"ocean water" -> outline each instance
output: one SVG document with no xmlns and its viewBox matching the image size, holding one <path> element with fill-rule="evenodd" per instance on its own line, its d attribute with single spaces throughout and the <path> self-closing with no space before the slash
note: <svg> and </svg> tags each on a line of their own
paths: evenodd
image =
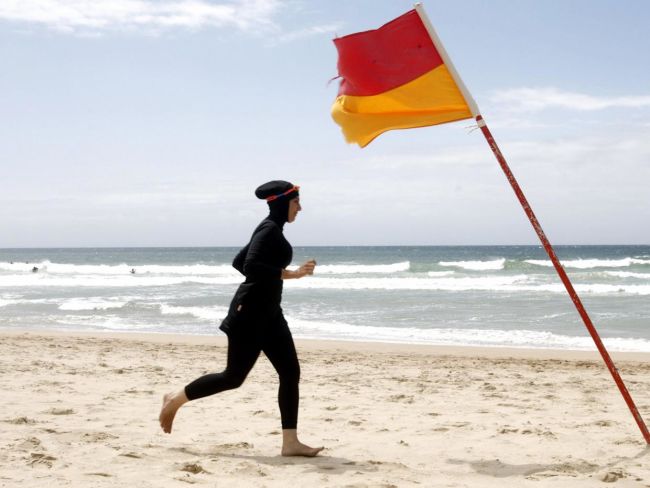
<svg viewBox="0 0 650 488">
<path fill-rule="evenodd" d="M 295 337 L 413 343 L 592 350 L 596 348 L 543 249 L 538 246 L 453 246 L 445 247 L 294 247 L 294 264 L 313 257 L 319 262 L 314 276 L 285 282 L 283 309 Z M 237 248 L 125 248 L 67 249 L 0 249 L 0 329 L 96 330 L 216 335 L 231 298 L 242 277 L 230 264 Z M 650 246 L 556 246 L 557 253 L 607 347 L 614 351 L 650 351 Z"/>
</svg>

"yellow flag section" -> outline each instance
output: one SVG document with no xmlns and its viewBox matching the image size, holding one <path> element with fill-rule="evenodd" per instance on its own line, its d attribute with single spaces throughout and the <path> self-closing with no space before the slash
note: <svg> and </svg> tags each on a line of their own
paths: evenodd
<svg viewBox="0 0 650 488">
<path fill-rule="evenodd" d="M 446 67 L 443 65 L 410 82 L 379 95 L 367 96 L 338 96 L 332 108 L 332 117 L 342 128 L 346 141 L 364 147 L 383 132 L 395 129 L 404 129 L 435 125 L 471 118 L 472 114 L 462 95 L 450 75 Z"/>
<path fill-rule="evenodd" d="M 413 128 L 434 125 L 472 118 L 472 111 L 449 71 L 416 10 L 412 10 L 376 30 L 362 32 L 335 39 L 334 42 L 339 54 L 338 69 L 341 80 L 338 96 L 332 107 L 332 117 L 341 127 L 347 141 L 364 147 L 380 134 L 388 130 Z"/>
</svg>

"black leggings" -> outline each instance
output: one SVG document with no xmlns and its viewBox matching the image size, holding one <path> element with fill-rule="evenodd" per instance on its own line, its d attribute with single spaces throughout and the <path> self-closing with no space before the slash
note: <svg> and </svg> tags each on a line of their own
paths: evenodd
<svg viewBox="0 0 650 488">
<path fill-rule="evenodd" d="M 253 342 L 249 339 L 233 334 L 228 334 L 228 343 L 227 366 L 223 372 L 205 375 L 188 384 L 185 388 L 185 393 L 189 401 L 215 394 L 223 391 L 237 388 L 241 386 L 254 365 L 261 352 L 264 352 L 278 373 L 280 382 L 278 396 L 281 419 L 283 429 L 296 429 L 298 413 L 300 368 L 292 336 L 284 319 L 281 324 L 273 324 L 273 328 L 259 341 Z"/>
</svg>

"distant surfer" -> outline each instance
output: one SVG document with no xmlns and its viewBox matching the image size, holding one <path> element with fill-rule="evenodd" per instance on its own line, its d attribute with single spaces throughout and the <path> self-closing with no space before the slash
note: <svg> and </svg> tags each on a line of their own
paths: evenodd
<svg viewBox="0 0 650 488">
<path fill-rule="evenodd" d="M 293 222 L 301 208 L 299 198 L 299 187 L 285 181 L 271 181 L 257 188 L 254 195 L 267 201 L 271 213 L 256 227 L 249 243 L 234 257 L 233 266 L 247 278 L 239 287 L 230 305 L 229 312 L 220 327 L 228 336 L 227 364 L 224 371 L 200 377 L 176 392 L 164 395 L 159 421 L 164 432 L 171 433 L 175 414 L 184 403 L 241 386 L 262 351 L 279 374 L 279 389 L 278 398 L 283 436 L 281 454 L 285 456 L 316 456 L 323 448 L 314 448 L 301 443 L 297 436 L 300 368 L 291 332 L 282 312 L 281 303 L 283 280 L 301 278 L 313 274 L 316 262 L 310 259 L 294 271 L 286 270 L 292 259 L 292 247 L 283 235 L 284 224 Z"/>
<path fill-rule="evenodd" d="M 134 268 L 132 268 L 130 272 L 131 274 L 135 274 L 136 272 Z"/>
<path fill-rule="evenodd" d="M 39 268 L 35 266 L 32 268 L 32 272 L 35 273 L 37 273 L 39 270 Z"/>
</svg>

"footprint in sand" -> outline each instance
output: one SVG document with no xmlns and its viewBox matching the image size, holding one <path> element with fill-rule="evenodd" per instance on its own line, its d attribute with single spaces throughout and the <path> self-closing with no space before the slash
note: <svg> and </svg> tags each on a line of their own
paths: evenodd
<svg viewBox="0 0 650 488">
<path fill-rule="evenodd" d="M 612 483 L 618 481 L 619 479 L 627 477 L 628 473 L 621 468 L 616 468 L 607 471 L 598 475 L 597 478 L 602 481 L 608 483 Z"/>
<path fill-rule="evenodd" d="M 70 415 L 75 414 L 75 413 L 74 409 L 68 408 L 69 409 L 59 408 L 53 408 L 44 413 L 47 413 L 53 415 Z"/>
<path fill-rule="evenodd" d="M 42 443 L 41 443 L 40 439 L 39 439 L 35 437 L 29 437 L 22 442 L 16 445 L 16 448 L 26 451 L 36 449 L 40 447 Z"/>
<path fill-rule="evenodd" d="M 207 472 L 200 464 L 196 463 L 185 463 L 180 469 L 180 471 L 188 472 L 194 474 L 204 473 L 208 474 L 208 470 Z"/>
<path fill-rule="evenodd" d="M 253 448 L 253 445 L 247 442 L 239 442 L 237 443 L 230 443 L 220 444 L 215 446 L 215 449 L 220 450 L 230 450 L 249 449 Z"/>
<path fill-rule="evenodd" d="M 29 424 L 34 424 L 37 422 L 36 421 L 23 416 L 24 417 L 17 417 L 12 419 L 4 420 L 4 422 L 16 425 Z"/>
<path fill-rule="evenodd" d="M 133 394 L 138 394 L 153 395 L 155 392 L 152 390 L 139 390 L 136 388 L 132 388 L 128 390 L 126 390 L 126 393 Z"/>
<path fill-rule="evenodd" d="M 129 452 L 125 453 L 119 454 L 119 456 L 131 458 L 139 459 L 143 457 L 142 455 L 137 453 L 132 452 Z"/>
<path fill-rule="evenodd" d="M 117 439 L 118 436 L 108 433 L 104 432 L 93 432 L 89 433 L 85 433 L 82 438 L 88 442 L 102 442 L 111 439 Z"/>
<path fill-rule="evenodd" d="M 393 395 L 388 397 L 388 401 L 393 402 L 398 402 L 410 404 L 414 403 L 414 397 L 410 395 L 399 394 L 397 395 Z"/>
<path fill-rule="evenodd" d="M 607 427 L 612 426 L 613 422 L 608 420 L 600 420 L 592 423 L 595 425 L 601 427 Z"/>
<path fill-rule="evenodd" d="M 485 382 L 481 388 L 480 389 L 484 391 L 487 391 L 492 392 L 497 390 L 497 387 L 492 384 Z"/>
<path fill-rule="evenodd" d="M 35 453 L 30 453 L 30 458 L 27 464 L 30 466 L 34 466 L 41 465 L 51 469 L 53 463 L 57 458 L 53 456 L 48 455 L 45 453 Z"/>
</svg>

